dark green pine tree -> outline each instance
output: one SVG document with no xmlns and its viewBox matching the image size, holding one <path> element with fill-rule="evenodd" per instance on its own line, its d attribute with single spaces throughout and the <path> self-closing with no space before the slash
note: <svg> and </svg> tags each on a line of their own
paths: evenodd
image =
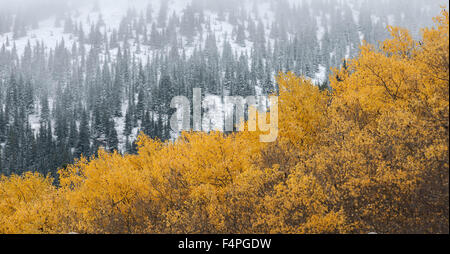
<svg viewBox="0 0 450 254">
<path fill-rule="evenodd" d="M 75 148 L 77 144 L 78 138 L 78 132 L 76 123 L 76 119 L 75 114 L 74 115 L 70 121 L 69 129 L 68 146 L 71 148 Z"/>
<path fill-rule="evenodd" d="M 124 134 L 127 138 L 131 135 L 133 128 L 133 119 L 132 112 L 128 109 L 125 116 L 125 121 Z"/>
<path fill-rule="evenodd" d="M 109 128 L 107 141 L 108 145 L 108 150 L 111 152 L 118 151 L 119 149 L 118 145 L 119 145 L 118 135 L 115 127 L 115 123 L 112 119 L 109 125 Z"/>
<path fill-rule="evenodd" d="M 78 142 L 76 148 L 76 156 L 79 157 L 82 155 L 88 158 L 91 154 L 90 146 L 90 132 L 88 115 L 87 115 L 86 111 L 83 111 L 80 125 L 79 130 L 79 135 Z"/>
</svg>

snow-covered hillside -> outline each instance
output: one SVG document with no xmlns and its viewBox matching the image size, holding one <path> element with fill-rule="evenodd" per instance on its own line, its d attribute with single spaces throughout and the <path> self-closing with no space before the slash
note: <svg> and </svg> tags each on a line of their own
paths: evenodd
<svg viewBox="0 0 450 254">
<path fill-rule="evenodd" d="M 12 150 L 47 140 L 56 148 L 48 154 L 64 155 L 65 159 L 47 159 L 58 161 L 49 166 L 42 162 L 25 163 L 22 168 L 58 167 L 84 154 L 92 155 L 100 147 L 125 153 L 135 151 L 133 143 L 140 131 L 156 138 L 168 139 L 178 134 L 171 132 L 167 122 L 171 113 L 170 100 L 176 95 L 185 95 L 192 100 L 192 88 L 203 88 L 203 96 L 214 95 L 204 107 L 203 131 L 223 129 L 223 115 L 230 115 L 230 108 L 224 105 L 221 96 L 230 95 L 239 96 L 266 95 L 277 91 L 274 76 L 280 71 L 290 71 L 307 77 L 323 88 L 327 88 L 331 67 L 341 67 L 346 59 L 356 56 L 363 40 L 373 44 L 388 37 L 386 26 L 391 25 L 406 26 L 416 36 L 420 28 L 431 24 L 431 17 L 438 15 L 440 5 L 446 5 L 445 1 L 395 0 L 374 1 L 340 0 L 157 0 L 42 0 L 37 1 L 22 0 L 21 4 L 0 0 L 0 140 L 3 160 L 11 167 L 17 163 L 5 159 Z M 29 132 L 12 144 L 13 134 Z M 25 156 L 39 156 L 30 151 Z M 401 8 L 407 3 L 411 8 Z"/>
</svg>

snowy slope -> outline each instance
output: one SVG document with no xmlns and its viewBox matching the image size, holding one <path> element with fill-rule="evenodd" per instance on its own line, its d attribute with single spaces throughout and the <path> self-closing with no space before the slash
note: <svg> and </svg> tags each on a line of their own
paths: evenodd
<svg viewBox="0 0 450 254">
<path fill-rule="evenodd" d="M 85 33 L 89 32 L 91 25 L 102 19 L 106 25 L 102 29 L 109 37 L 114 29 L 118 29 L 121 21 L 129 9 L 133 9 L 140 13 L 144 13 L 149 2 L 153 10 L 153 18 L 156 23 L 161 0 L 114 0 L 112 5 L 110 0 L 99 0 L 100 11 L 93 11 L 93 1 L 78 8 L 72 8 L 70 15 L 75 24 L 83 24 L 83 29 Z M 27 32 L 27 36 L 14 40 L 12 32 L 0 35 L 0 46 L 9 41 L 8 50 L 16 48 L 18 55 L 22 55 L 27 44 L 33 45 L 41 41 L 47 46 L 46 50 L 50 50 L 63 41 L 68 48 L 74 43 L 78 43 L 78 38 L 71 34 L 64 33 L 63 22 L 59 27 L 55 27 L 57 16 L 39 22 L 39 28 Z M 250 55 L 254 44 L 247 40 L 244 48 L 230 39 L 234 27 L 227 21 L 218 20 L 218 14 L 207 11 L 204 14 L 206 20 L 210 20 L 211 30 L 215 35 L 219 52 L 223 47 L 226 37 L 231 44 L 232 49 L 236 55 L 243 53 Z M 270 37 L 270 27 L 274 20 L 274 13 L 270 1 L 249 0 L 244 3 L 245 8 L 249 10 L 256 9 L 264 24 L 266 35 L 271 45 L 275 43 Z M 223 129 L 223 114 L 230 111 L 219 101 L 208 103 L 215 106 L 215 110 L 210 111 L 204 119 L 203 125 L 205 130 Z M 135 57 L 144 63 L 153 56 L 154 50 L 148 46 L 140 45 L 142 51 L 138 54 L 136 41 L 130 40 Z M 169 16 L 174 12 L 180 17 L 184 10 L 192 1 L 188 0 L 169 0 Z M 185 44 L 183 48 L 188 57 L 195 48 L 203 47 L 206 39 L 205 34 L 201 39 L 198 34 L 192 45 Z M 117 132 L 119 136 L 121 150 L 124 150 L 125 140 L 122 134 L 125 125 L 124 117 L 115 119 Z M 350 3 L 353 18 L 358 24 L 359 14 L 358 10 L 359 1 L 352 0 L 336 0 L 336 3 L 346 1 Z M 318 83 L 326 79 L 327 68 L 319 64 L 319 72 L 314 75 L 313 82 Z M 317 15 L 317 38 L 320 42 L 325 32 L 329 28 L 322 24 L 321 19 Z M 37 105 L 37 113 L 30 117 L 31 127 L 36 131 L 39 127 L 39 110 Z M 289 0 L 290 5 L 297 5 L 307 2 L 312 5 L 313 0 Z M 111 51 L 102 53 L 115 57 L 118 49 L 108 49 Z M 131 136 L 131 140 L 138 135 L 136 127 Z M 373 14 L 372 18 L 375 23 L 380 18 Z M 127 105 L 123 103 L 123 115 L 125 115 Z M 388 17 L 389 24 L 395 22 L 392 17 Z M 362 42 L 363 36 L 360 31 L 359 36 Z M 89 44 L 84 45 L 89 52 Z M 147 28 L 150 32 L 150 23 Z M 256 91 L 261 90 L 257 86 Z"/>
</svg>

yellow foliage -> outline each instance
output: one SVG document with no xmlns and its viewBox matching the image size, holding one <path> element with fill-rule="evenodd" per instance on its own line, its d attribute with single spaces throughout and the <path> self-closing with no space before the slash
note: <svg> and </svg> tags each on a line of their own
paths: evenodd
<svg viewBox="0 0 450 254">
<path fill-rule="evenodd" d="M 326 91 L 320 91 L 318 87 L 313 85 L 310 80 L 297 77 L 292 73 L 288 73 L 285 75 L 281 74 L 277 79 L 279 86 L 279 119 L 279 130 L 282 141 L 287 141 L 292 144 L 298 149 L 307 146 L 315 141 L 317 133 L 324 127 L 326 116 L 326 109 L 328 105 L 329 98 Z"/>
<path fill-rule="evenodd" d="M 392 38 L 384 42 L 379 50 L 370 45 L 363 45 L 359 56 L 349 62 L 348 67 L 336 71 L 330 77 L 333 90 L 329 92 L 321 91 L 309 81 L 289 73 L 279 75 L 279 138 L 274 143 L 260 143 L 260 133 L 247 131 L 228 135 L 220 133 L 184 133 L 177 141 L 164 143 L 141 135 L 138 142 L 138 155 L 124 155 L 99 151 L 99 156 L 88 161 L 84 158 L 60 171 L 59 186 L 54 186 L 51 179 L 35 174 L 28 173 L 21 176 L 0 177 L 0 233 L 311 233 L 445 233 L 449 233 L 449 160 L 448 153 L 449 131 L 449 31 L 448 11 L 443 11 L 441 16 L 435 19 L 437 27 L 423 30 L 423 39 L 415 42 L 405 29 L 390 27 Z"/>
<path fill-rule="evenodd" d="M 56 188 L 53 186 L 50 178 L 45 178 L 37 174 L 27 173 L 21 176 L 14 175 L 9 178 L 2 176 L 0 180 L 0 234 L 23 233 L 31 234 L 46 233 L 54 233 L 57 226 L 58 219 L 54 213 L 58 206 L 56 205 L 57 199 Z"/>
</svg>

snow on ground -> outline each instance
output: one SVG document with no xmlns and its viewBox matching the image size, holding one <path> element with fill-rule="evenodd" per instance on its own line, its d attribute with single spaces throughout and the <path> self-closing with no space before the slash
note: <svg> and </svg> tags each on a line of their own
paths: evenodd
<svg viewBox="0 0 450 254">
<path fill-rule="evenodd" d="M 326 73 L 327 75 L 327 70 L 324 66 L 319 64 L 319 71 L 320 72 L 316 73 L 315 77 L 310 80 L 315 84 L 322 84 L 327 78 Z"/>
<path fill-rule="evenodd" d="M 82 24 L 85 35 L 89 33 L 91 26 L 102 18 L 106 26 L 101 29 L 110 36 L 114 29 L 118 29 L 122 19 L 130 9 L 136 10 L 139 15 L 146 12 L 148 0 L 115 0 L 113 5 L 110 0 L 99 0 L 100 11 L 93 11 L 93 5 L 87 5 L 73 10 L 70 15 L 75 24 Z M 14 40 L 11 32 L 0 36 L 0 46 L 9 38 L 10 44 L 8 49 L 16 48 L 18 55 L 22 55 L 27 44 L 34 45 L 38 42 L 44 42 L 48 50 L 52 49 L 63 40 L 65 44 L 69 49 L 73 43 L 78 42 L 78 38 L 70 34 L 64 33 L 64 20 L 59 27 L 55 27 L 56 17 L 52 17 L 39 23 L 39 28 L 27 32 L 27 36 Z M 237 45 L 231 38 L 234 27 L 226 21 L 220 21 L 217 14 L 206 10 L 204 14 L 206 20 L 211 20 L 211 30 L 215 35 L 219 52 L 221 52 L 226 39 L 231 44 L 232 50 L 236 55 L 245 54 L 250 55 L 253 43 L 247 40 L 244 46 Z M 233 114 L 233 108 L 225 104 L 221 98 L 210 95 L 205 100 L 204 108 L 206 113 L 203 117 L 202 127 L 204 131 L 224 130 L 224 117 Z M 275 42 L 270 37 L 270 28 L 274 20 L 274 14 L 270 2 L 260 2 L 254 6 L 254 1 L 249 1 L 244 4 L 247 9 L 257 8 L 259 17 L 254 17 L 261 19 L 266 29 L 266 36 L 272 46 Z M 126 102 L 122 106 L 123 117 L 115 117 L 115 122 L 119 140 L 119 149 L 124 152 L 126 144 L 126 140 L 123 134 L 125 124 Z M 147 46 L 141 44 L 141 53 L 136 53 L 137 44 L 131 39 L 129 42 L 135 54 L 137 60 L 144 63 L 153 56 L 154 50 Z M 170 0 L 168 12 L 169 18 L 174 11 L 180 18 L 186 6 L 190 4 L 192 0 Z M 204 34 L 201 41 L 198 35 L 191 46 L 185 45 L 184 49 L 188 58 L 195 48 L 204 45 L 207 34 Z M 312 80 L 315 84 L 325 81 L 327 71 L 325 67 L 320 65 L 319 71 Z M 30 123 L 33 130 L 37 131 L 40 125 L 39 120 L 39 109 L 37 105 L 36 113 L 30 116 Z M 160 0 L 151 1 L 153 21 L 156 21 L 160 7 Z M 317 37 L 319 41 L 323 38 L 326 28 L 321 24 L 321 20 L 317 17 L 318 23 Z M 138 136 L 138 128 L 134 128 L 129 140 L 132 140 Z M 109 54 L 114 60 L 117 53 L 117 49 L 110 49 Z M 290 4 L 299 4 L 304 0 L 289 0 Z M 353 15 L 356 20 L 359 15 L 353 9 Z M 261 95 L 260 87 L 256 87 L 257 95 Z M 90 49 L 90 45 L 85 45 L 86 51 Z M 262 109 L 267 108 L 263 102 Z M 208 32 L 205 26 L 204 31 Z M 50 106 L 54 102 L 50 101 Z M 150 24 L 148 30 L 150 31 Z"/>
</svg>

